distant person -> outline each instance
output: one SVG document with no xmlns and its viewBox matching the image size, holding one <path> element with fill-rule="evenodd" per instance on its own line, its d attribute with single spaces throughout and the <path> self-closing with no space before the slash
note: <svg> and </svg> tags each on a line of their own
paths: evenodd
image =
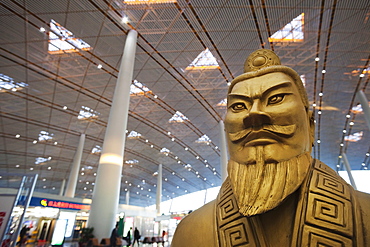
<svg viewBox="0 0 370 247">
<path fill-rule="evenodd" d="M 20 239 L 18 243 L 20 245 L 22 245 L 26 243 L 27 239 L 27 232 L 28 232 L 30 228 L 29 229 L 27 225 L 24 225 L 20 232 Z"/>
<path fill-rule="evenodd" d="M 129 247 L 131 244 L 131 235 L 132 227 L 130 227 L 130 229 L 127 233 L 126 240 L 127 238 L 127 247 Z"/>
<path fill-rule="evenodd" d="M 112 231 L 110 238 L 110 246 L 115 247 L 117 246 L 117 238 L 119 238 L 120 237 L 118 233 L 118 225 L 119 227 L 118 222 L 115 227 Z"/>
<path fill-rule="evenodd" d="M 164 229 L 162 232 L 162 243 L 164 247 L 165 240 L 166 232 Z"/>
<path fill-rule="evenodd" d="M 134 234 L 134 236 L 133 247 L 136 241 L 139 247 L 139 239 L 141 238 L 139 230 L 135 227 Z"/>
</svg>

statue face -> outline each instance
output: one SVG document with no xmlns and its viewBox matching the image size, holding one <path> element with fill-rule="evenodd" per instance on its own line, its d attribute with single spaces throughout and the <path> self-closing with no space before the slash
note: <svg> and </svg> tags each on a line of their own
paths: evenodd
<svg viewBox="0 0 370 247">
<path fill-rule="evenodd" d="M 310 131 L 314 130 L 310 124 L 309 119 L 309 115 L 306 111 L 297 88 L 292 78 L 288 75 L 281 72 L 274 72 L 242 81 L 235 84 L 228 96 L 228 107 L 225 122 L 229 148 L 231 159 L 237 162 L 247 164 L 255 164 L 259 159 L 263 159 L 266 163 L 274 163 L 284 161 L 311 150 Z"/>
</svg>

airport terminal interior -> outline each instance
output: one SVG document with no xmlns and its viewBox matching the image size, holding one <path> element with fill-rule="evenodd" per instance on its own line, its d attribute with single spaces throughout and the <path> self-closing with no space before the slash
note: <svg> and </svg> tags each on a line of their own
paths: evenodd
<svg viewBox="0 0 370 247">
<path fill-rule="evenodd" d="M 273 50 L 280 58 L 282 64 L 296 70 L 304 84 L 315 119 L 315 139 L 312 155 L 345 177 L 349 167 L 361 191 L 361 174 L 369 179 L 370 151 L 369 81 L 370 67 L 370 2 L 363 0 L 172 0 L 72 0 L 50 1 L 2 0 L 0 7 L 0 196 L 16 195 L 24 177 L 35 180 L 34 192 L 25 216 L 20 218 L 19 229 L 25 224 L 30 228 L 28 244 L 37 245 L 51 243 L 60 219 L 72 219 L 65 237 L 72 245 L 81 238 L 81 229 L 86 228 L 101 155 L 106 141 L 105 136 L 113 103 L 116 87 L 123 52 L 130 29 L 138 32 L 130 91 L 121 97 L 130 97 L 119 109 L 128 107 L 128 112 L 119 117 L 127 120 L 127 127 L 118 138 L 125 139 L 120 188 L 118 218 L 124 237 L 131 226 L 142 232 L 140 245 L 168 246 L 177 224 L 188 212 L 215 198 L 223 177 L 223 159 L 227 145 L 222 141 L 224 119 L 227 106 L 227 90 L 232 80 L 243 72 L 244 63 L 250 53 L 261 48 Z M 71 178 L 72 168 L 82 137 L 84 138 L 73 197 L 65 195 L 65 189 Z M 156 213 L 158 177 L 161 181 L 161 211 Z M 22 209 L 14 207 L 13 214 L 22 215 Z M 180 203 L 174 203 L 178 198 L 186 198 Z"/>
</svg>

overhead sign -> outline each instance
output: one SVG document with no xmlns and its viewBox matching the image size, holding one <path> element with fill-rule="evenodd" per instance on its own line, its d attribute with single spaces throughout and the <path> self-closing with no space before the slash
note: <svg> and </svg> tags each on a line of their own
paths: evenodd
<svg viewBox="0 0 370 247">
<path fill-rule="evenodd" d="M 32 197 L 30 204 L 30 206 L 34 206 L 49 207 L 62 209 L 77 210 L 88 210 L 90 209 L 90 205 L 81 203 L 72 202 L 57 200 L 48 199 L 46 198 Z"/>
</svg>

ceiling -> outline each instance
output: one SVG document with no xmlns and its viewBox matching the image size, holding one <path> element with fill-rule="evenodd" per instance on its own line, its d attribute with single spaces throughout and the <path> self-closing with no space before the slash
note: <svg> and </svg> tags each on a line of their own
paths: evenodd
<svg viewBox="0 0 370 247">
<path fill-rule="evenodd" d="M 1 90 L 0 99 L 0 187 L 17 187 L 20 179 L 5 173 L 40 174 L 35 191 L 59 194 L 63 179 L 68 180 L 73 158 L 82 132 L 86 135 L 76 193 L 76 197 L 91 198 L 100 155 L 91 153 L 95 146 L 102 146 L 125 40 L 129 29 L 136 29 L 138 36 L 133 78 L 144 84 L 151 91 L 131 96 L 127 131 L 141 133 L 140 137 L 126 139 L 125 161 L 138 160 L 136 164 L 123 164 L 120 202 L 125 203 L 125 189 L 130 190 L 130 204 L 140 206 L 155 205 L 156 172 L 159 164 L 163 165 L 163 200 L 221 185 L 219 121 L 224 117 L 225 107 L 218 104 L 225 99 L 229 81 L 243 72 L 243 64 L 249 53 L 260 48 L 273 49 L 280 57 L 283 64 L 291 67 L 304 76 L 311 107 L 315 111 L 316 127 L 316 140 L 312 155 L 336 170 L 344 169 L 339 156 L 342 152 L 346 153 L 353 170 L 365 169 L 369 164 L 370 135 L 363 112 L 351 110 L 359 103 L 356 93 L 360 89 L 370 98 L 369 84 L 370 34 L 370 2 L 363 0 L 324 0 L 320 1 L 300 0 L 213 0 L 179 0 L 173 3 L 131 5 L 117 0 L 74 0 L 50 1 L 2 0 L 0 4 L 0 73 L 27 84 L 22 90 Z M 55 33 L 49 25 L 52 19 L 91 46 L 91 48 L 57 54 L 48 51 L 50 33 Z M 302 13 L 304 13 L 304 40 L 296 42 L 270 42 L 269 37 Z M 188 65 L 207 47 L 220 67 L 186 70 Z M 77 117 L 83 106 L 93 110 L 97 117 L 81 120 Z M 182 122 L 168 122 L 178 110 L 189 119 Z M 38 141 L 41 130 L 53 137 L 45 141 Z M 205 134 L 212 142 L 196 141 Z M 345 141 L 345 135 L 361 139 L 357 141 Z M 160 152 L 163 147 L 171 151 L 168 155 Z M 120 20 L 124 16 L 128 17 L 127 25 Z M 34 164 L 40 156 L 42 163 Z"/>
</svg>

